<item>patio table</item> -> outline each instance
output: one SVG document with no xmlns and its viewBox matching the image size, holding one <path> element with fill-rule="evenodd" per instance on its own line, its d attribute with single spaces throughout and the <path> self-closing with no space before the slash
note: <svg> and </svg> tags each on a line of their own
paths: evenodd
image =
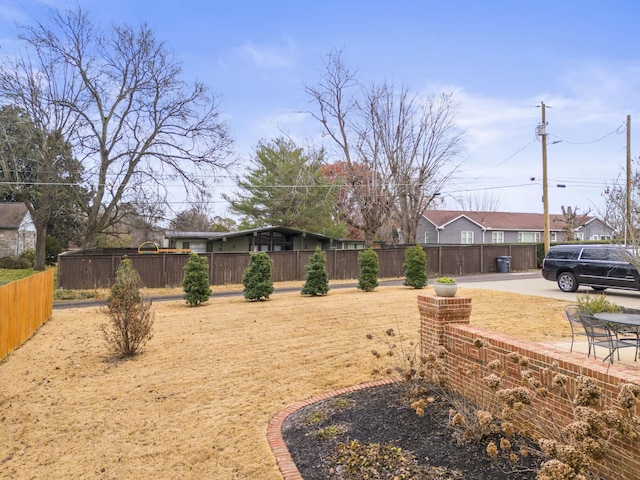
<svg viewBox="0 0 640 480">
<path fill-rule="evenodd" d="M 640 313 L 620 313 L 602 312 L 593 315 L 594 318 L 600 321 L 605 322 L 609 325 L 609 328 L 615 332 L 615 347 L 610 352 L 609 357 L 613 360 L 613 354 L 616 349 L 621 346 L 631 346 L 628 342 L 633 339 L 630 338 L 618 340 L 618 333 L 623 334 L 629 334 L 634 335 L 634 339 L 636 350 L 636 358 L 633 359 L 637 361 L 638 350 L 640 347 Z"/>
<path fill-rule="evenodd" d="M 598 313 L 592 315 L 597 319 L 623 328 L 620 329 L 630 329 L 637 333 L 639 332 L 640 326 L 640 313 L 615 313 L 604 312 Z"/>
</svg>

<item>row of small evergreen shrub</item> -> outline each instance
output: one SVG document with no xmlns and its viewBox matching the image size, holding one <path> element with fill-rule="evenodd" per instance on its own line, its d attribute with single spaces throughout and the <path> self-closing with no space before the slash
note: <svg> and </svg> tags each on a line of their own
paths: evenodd
<svg viewBox="0 0 640 480">
<path fill-rule="evenodd" d="M 256 252 L 251 254 L 250 261 L 243 278 L 244 295 L 247 300 L 256 301 L 268 299 L 273 290 L 273 283 L 271 278 L 272 262 L 268 255 L 264 252 Z M 310 258 L 309 264 L 306 266 L 305 281 L 301 291 L 303 295 L 317 296 L 327 294 L 329 290 L 328 274 L 326 264 L 326 253 L 318 247 Z M 415 288 L 422 288 L 427 285 L 427 261 L 426 254 L 421 246 L 414 246 L 406 249 L 403 267 L 405 271 L 405 285 L 411 286 Z M 359 271 L 358 282 L 358 288 L 366 292 L 373 291 L 378 285 L 379 263 L 377 254 L 374 249 L 368 248 L 358 254 Z"/>
</svg>

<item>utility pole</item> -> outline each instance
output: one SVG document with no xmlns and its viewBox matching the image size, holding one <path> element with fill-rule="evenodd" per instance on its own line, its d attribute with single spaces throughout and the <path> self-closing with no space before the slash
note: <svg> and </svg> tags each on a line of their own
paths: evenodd
<svg viewBox="0 0 640 480">
<path fill-rule="evenodd" d="M 626 246 L 628 237 L 631 232 L 631 144 L 631 116 L 627 114 L 626 131 L 626 202 L 626 214 L 625 237 L 625 244 Z"/>
<path fill-rule="evenodd" d="M 542 180 L 543 184 L 543 198 L 542 196 L 543 204 L 544 226 L 544 253 L 547 254 L 550 248 L 549 208 L 548 201 L 548 188 L 547 167 L 546 122 L 545 106 L 544 102 L 541 102 L 542 121 L 541 126 L 538 130 L 539 135 L 542 137 L 541 144 L 542 142 L 542 160 L 543 176 Z"/>
</svg>

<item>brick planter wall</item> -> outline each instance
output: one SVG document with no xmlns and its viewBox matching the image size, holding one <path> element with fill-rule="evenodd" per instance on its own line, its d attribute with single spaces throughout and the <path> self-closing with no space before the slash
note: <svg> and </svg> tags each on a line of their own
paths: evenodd
<svg viewBox="0 0 640 480">
<path fill-rule="evenodd" d="M 505 389 L 522 385 L 521 364 L 526 361 L 526 367 L 544 386 L 549 386 L 553 377 L 558 373 L 566 375 L 568 379 L 569 396 L 553 388 L 545 398 L 537 396 L 533 406 L 526 408 L 526 414 L 537 423 L 550 426 L 554 424 L 565 425 L 574 421 L 571 398 L 575 395 L 576 379 L 579 375 L 588 376 L 596 380 L 598 386 L 604 393 L 604 404 L 615 407 L 620 384 L 630 383 L 640 384 L 640 367 L 609 363 L 589 358 L 581 353 L 571 353 L 547 345 L 523 341 L 470 325 L 471 299 L 463 297 L 442 298 L 431 295 L 418 295 L 418 306 L 421 318 L 420 331 L 423 353 L 434 351 L 440 346 L 446 349 L 446 366 L 451 387 L 471 400 L 492 395 L 482 380 L 482 372 L 489 361 L 498 360 L 505 374 L 501 384 Z M 625 441 L 610 451 L 606 459 L 597 465 L 598 472 L 606 478 L 621 480 L 636 480 L 640 471 L 640 445 Z M 636 405 L 635 414 L 640 416 L 640 408 Z M 547 409 L 552 412 L 551 416 L 544 413 Z"/>
</svg>

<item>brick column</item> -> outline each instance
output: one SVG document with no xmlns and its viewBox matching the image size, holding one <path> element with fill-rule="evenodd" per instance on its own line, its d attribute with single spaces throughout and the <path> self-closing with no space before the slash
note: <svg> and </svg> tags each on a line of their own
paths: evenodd
<svg viewBox="0 0 640 480">
<path fill-rule="evenodd" d="M 465 297 L 441 297 L 433 295 L 418 295 L 418 307 L 421 319 L 420 326 L 420 334 L 423 352 L 435 351 L 438 346 L 442 345 L 446 346 L 445 341 L 445 325 L 453 323 L 458 323 L 469 324 L 471 311 L 471 298 Z"/>
</svg>

